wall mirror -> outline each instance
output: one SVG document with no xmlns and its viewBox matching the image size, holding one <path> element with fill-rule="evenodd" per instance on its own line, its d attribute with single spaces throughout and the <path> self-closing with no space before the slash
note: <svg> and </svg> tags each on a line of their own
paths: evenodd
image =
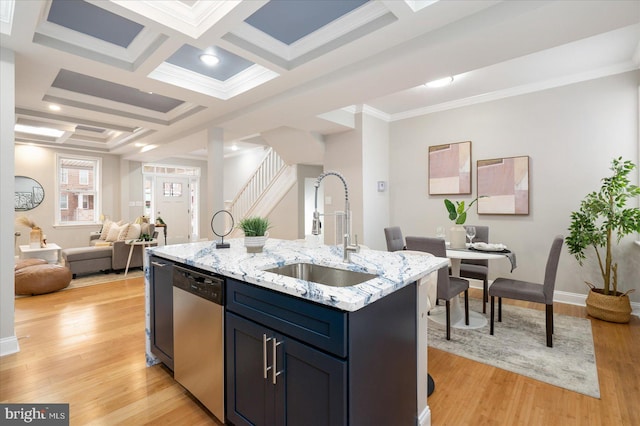
<svg viewBox="0 0 640 426">
<path fill-rule="evenodd" d="M 14 210 L 17 211 L 26 211 L 31 210 L 40 205 L 44 198 L 44 190 L 41 184 L 34 179 L 24 176 L 15 176 L 15 187 Z"/>
</svg>

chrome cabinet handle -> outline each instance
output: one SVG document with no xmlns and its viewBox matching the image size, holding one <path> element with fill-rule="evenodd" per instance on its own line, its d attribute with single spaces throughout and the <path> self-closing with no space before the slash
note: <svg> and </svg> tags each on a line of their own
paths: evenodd
<svg viewBox="0 0 640 426">
<path fill-rule="evenodd" d="M 275 385 L 277 384 L 277 376 L 281 375 L 283 372 L 282 370 L 276 372 L 277 368 L 277 346 L 281 346 L 282 342 L 277 342 L 275 338 L 275 336 L 272 341 L 272 354 L 273 358 L 272 379 L 272 384 Z"/>
<path fill-rule="evenodd" d="M 263 334 L 263 378 L 266 379 L 268 378 L 268 370 L 272 368 L 271 366 L 267 366 L 267 342 L 273 339 L 271 338 L 267 338 L 266 334 Z"/>
<path fill-rule="evenodd" d="M 164 267 L 168 265 L 167 264 L 156 262 L 158 261 L 151 261 L 152 265 L 160 267 Z"/>
</svg>

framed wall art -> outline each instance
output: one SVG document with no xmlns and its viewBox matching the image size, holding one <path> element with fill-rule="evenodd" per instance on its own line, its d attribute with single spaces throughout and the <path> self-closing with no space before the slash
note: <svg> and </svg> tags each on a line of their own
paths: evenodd
<svg viewBox="0 0 640 426">
<path fill-rule="evenodd" d="M 525 215 L 529 214 L 529 156 L 518 156 L 520 157 L 501 158 L 477 161 L 477 195 L 487 197 L 478 199 L 478 214 L 494 214 Z"/>
<path fill-rule="evenodd" d="M 428 167 L 429 191 L 429 195 L 462 194 L 471 194 L 471 141 L 462 142 L 433 146 L 429 147 Z"/>
</svg>

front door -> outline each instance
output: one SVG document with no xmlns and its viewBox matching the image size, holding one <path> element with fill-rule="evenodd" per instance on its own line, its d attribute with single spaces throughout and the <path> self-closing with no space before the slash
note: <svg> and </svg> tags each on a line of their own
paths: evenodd
<svg viewBox="0 0 640 426">
<path fill-rule="evenodd" d="M 160 176 L 156 177 L 155 194 L 156 217 L 161 217 L 167 226 L 167 244 L 177 244 L 190 242 L 191 217 L 190 206 L 190 196 L 189 179 L 181 177 L 169 177 Z M 163 240 L 163 233 L 160 229 L 158 239 Z"/>
</svg>

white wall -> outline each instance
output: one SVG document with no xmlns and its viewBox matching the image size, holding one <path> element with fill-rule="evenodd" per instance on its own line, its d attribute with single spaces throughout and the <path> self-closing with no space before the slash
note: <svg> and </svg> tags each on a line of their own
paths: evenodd
<svg viewBox="0 0 640 426">
<path fill-rule="evenodd" d="M 18 341 L 14 329 L 14 276 L 13 272 L 14 258 L 14 164 L 14 133 L 13 129 L 15 121 L 15 56 L 13 51 L 0 47 L 0 95 L 0 254 L 0 356 L 19 351 Z"/>
<path fill-rule="evenodd" d="M 271 224 L 269 231 L 269 237 L 273 238 L 293 240 L 299 238 L 298 231 L 298 224 L 301 218 L 297 213 L 299 210 L 300 201 L 298 197 L 298 184 L 294 184 L 291 188 L 270 213 L 269 212 L 268 218 Z"/>
<path fill-rule="evenodd" d="M 232 201 L 239 191 L 252 175 L 263 159 L 266 153 L 266 148 L 259 147 L 243 153 L 225 158 L 224 163 L 224 201 Z"/>
<path fill-rule="evenodd" d="M 509 273 L 508 262 L 492 261 L 490 265 L 490 277 L 509 276 L 542 282 L 547 254 L 553 237 L 557 234 L 567 235 L 571 212 L 578 209 L 581 200 L 586 194 L 599 188 L 601 178 L 608 175 L 611 158 L 620 156 L 633 161 L 638 161 L 638 89 L 640 71 L 628 73 L 534 93 L 398 121 L 391 124 L 390 185 L 391 224 L 402 226 L 404 235 L 434 235 L 437 225 L 450 226 L 443 203 L 444 196 L 429 196 L 427 181 L 427 150 L 430 145 L 472 140 L 473 196 L 447 196 L 452 199 L 470 201 L 476 194 L 476 160 L 525 155 L 530 156 L 530 214 L 525 216 L 477 215 L 475 207 L 471 209 L 467 223 L 490 225 L 490 240 L 507 244 L 517 254 L 518 267 L 513 274 Z M 561 256 L 556 291 L 586 294 L 585 280 L 600 284 L 599 274 L 592 258 L 582 269 L 565 248 Z M 640 246 L 632 244 L 633 237 L 623 240 L 616 252 L 619 268 L 620 287 L 640 289 Z M 640 290 L 631 295 L 633 301 L 640 301 Z M 638 181 L 637 169 L 631 179 Z"/>
<path fill-rule="evenodd" d="M 372 249 L 381 250 L 386 250 L 386 239 L 382 230 L 389 225 L 390 218 L 389 205 L 389 191 L 388 187 L 389 173 L 389 123 L 363 113 L 361 117 L 362 123 L 362 142 L 363 154 L 362 170 L 363 218 L 363 235 L 359 237 Z M 380 192 L 377 185 L 378 181 L 384 181 L 387 185 L 387 190 Z"/>
<path fill-rule="evenodd" d="M 325 139 L 325 152 L 324 171 L 337 171 L 344 177 L 348 185 L 350 206 L 352 217 L 352 224 L 351 233 L 359 235 L 359 243 L 367 244 L 366 238 L 363 238 L 363 222 L 362 215 L 363 209 L 362 182 L 363 178 L 362 171 L 362 132 L 358 125 L 356 130 L 328 136 Z M 336 211 L 345 211 L 345 193 L 343 183 L 333 175 L 323 179 L 321 183 L 325 197 L 324 210 L 325 214 L 330 214 Z M 322 221 L 326 244 L 331 244 L 334 239 L 335 230 L 333 217 L 327 217 Z M 326 203 L 327 199 L 331 200 L 330 204 Z"/>
</svg>

